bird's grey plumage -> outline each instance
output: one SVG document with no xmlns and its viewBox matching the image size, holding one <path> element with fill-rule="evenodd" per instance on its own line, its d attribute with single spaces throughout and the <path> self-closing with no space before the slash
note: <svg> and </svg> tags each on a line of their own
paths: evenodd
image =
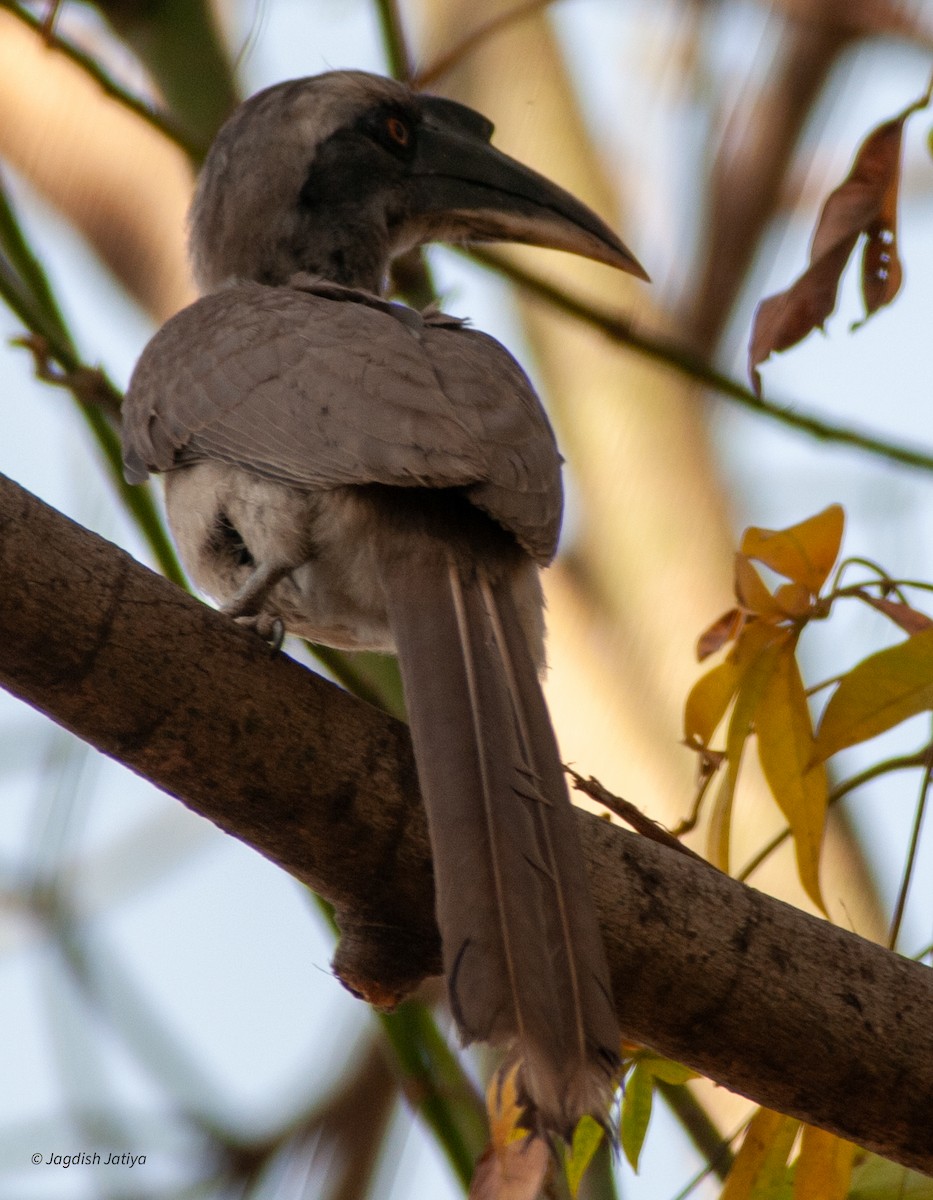
<svg viewBox="0 0 933 1200">
<path fill-rule="evenodd" d="M 434 853 L 438 915 L 451 1005 L 464 1040 L 491 1040 L 519 1055 L 531 1120 L 566 1137 L 581 1114 L 605 1115 L 619 1042 L 607 970 L 557 748 L 536 674 L 543 666 L 543 610 L 538 571 L 555 553 L 561 513 L 560 457 L 541 404 L 517 362 L 492 339 L 443 314 L 419 314 L 379 296 L 392 255 L 438 238 L 518 240 L 568 249 L 644 274 L 609 228 L 571 196 L 489 146 L 492 125 L 468 108 L 360 72 L 337 72 L 268 89 L 237 110 L 210 150 L 192 210 L 191 251 L 205 297 L 172 319 L 149 344 L 134 373 L 124 409 L 124 453 L 128 479 L 164 470 L 169 518 L 184 561 L 195 582 L 234 615 L 266 630 L 277 620 L 294 632 L 338 647 L 397 649 Z"/>
<path fill-rule="evenodd" d="M 124 427 L 125 457 L 131 480 L 143 479 L 150 468 L 165 471 L 184 461 L 219 460 L 304 489 L 327 489 L 352 484 L 469 488 L 470 500 L 509 530 L 536 560 L 545 565 L 555 553 L 561 513 L 560 459 L 551 429 L 525 373 L 497 341 L 440 313 L 423 318 L 415 311 L 368 294 L 297 276 L 286 289 L 243 283 L 205 297 L 171 319 L 148 345 L 134 373 L 133 389 L 152 396 L 150 406 L 127 405 Z M 502 405 L 500 392 L 507 389 L 511 403 Z M 186 397 L 180 424 L 178 396 Z"/>
</svg>

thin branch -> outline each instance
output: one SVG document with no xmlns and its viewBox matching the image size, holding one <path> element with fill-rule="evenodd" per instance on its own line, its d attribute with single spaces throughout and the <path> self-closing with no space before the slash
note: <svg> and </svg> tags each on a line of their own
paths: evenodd
<svg viewBox="0 0 933 1200">
<path fill-rule="evenodd" d="M 828 421 L 795 407 L 793 410 L 758 397 L 747 387 L 709 365 L 701 356 L 672 340 L 638 331 L 631 321 L 619 315 L 602 310 L 568 294 L 492 252 L 473 248 L 465 253 L 477 262 L 498 272 L 529 294 L 550 304 L 560 311 L 596 329 L 616 344 L 625 345 L 673 369 L 757 414 L 806 433 L 819 440 L 851 446 L 881 458 L 933 473 L 933 450 L 891 441 L 862 430 Z"/>
<path fill-rule="evenodd" d="M 918 844 L 933 772 L 933 751 L 928 750 L 927 757 L 914 819 L 904 872 L 896 902 L 891 924 L 888 941 L 888 947 L 893 950 L 896 946 L 901 926 L 916 859 Z"/>
<path fill-rule="evenodd" d="M 410 83 L 415 75 L 414 59 L 407 40 L 402 19 L 397 0 L 375 0 L 375 6 L 381 29 L 390 74 L 396 78 Z"/>
<path fill-rule="evenodd" d="M 694 1094 L 687 1086 L 671 1084 L 661 1079 L 655 1078 L 654 1086 L 685 1130 L 696 1148 L 706 1157 L 709 1168 L 723 1182 L 731 1169 L 734 1157 L 729 1146 Z"/>
<path fill-rule="evenodd" d="M 62 6 L 63 0 L 52 0 L 48 5 L 46 14 L 42 22 L 42 32 L 47 42 L 51 43 L 53 39 L 55 24 L 60 10 Z"/>
<path fill-rule="evenodd" d="M 930 763 L 933 752 L 933 744 L 914 754 L 890 759 L 873 765 L 860 773 L 841 783 L 830 792 L 827 801 L 828 809 L 850 792 L 875 779 L 896 771 L 926 766 Z M 739 882 L 746 882 L 755 871 L 785 842 L 791 837 L 791 831 L 788 825 L 760 850 L 735 877 Z"/>
<path fill-rule="evenodd" d="M 716 1155 L 698 1172 L 685 1185 L 671 1200 L 686 1200 L 707 1177 L 715 1171 L 722 1178 L 719 1168 L 722 1161 L 727 1160 L 730 1164 L 734 1159 L 731 1146 L 748 1126 L 749 1119 L 745 1119 L 730 1136 L 722 1138 Z"/>
<path fill-rule="evenodd" d="M 128 485 L 123 474 L 122 451 L 116 427 L 121 395 L 100 369 L 85 366 L 72 349 L 70 336 L 65 329 L 63 337 L 52 346 L 44 334 L 36 333 L 12 341 L 29 350 L 34 359 L 36 378 L 71 392 L 103 456 L 110 480 L 136 522 L 162 572 L 178 586 L 187 587 L 181 566 L 158 511 L 150 486 L 142 487 Z M 0 295 L 10 303 L 8 294 L 0 286 Z M 53 361 L 64 365 L 60 371 L 52 366 Z M 13 308 L 21 316 L 22 309 Z"/>
<path fill-rule="evenodd" d="M 556 0 L 527 0 L 491 18 L 466 35 L 450 49 L 440 55 L 432 64 L 415 74 L 411 79 L 412 86 L 420 90 L 434 83 L 450 71 L 484 42 L 507 27 L 549 7 Z"/>
<path fill-rule="evenodd" d="M 884 592 L 893 591 L 906 604 L 906 599 L 900 590 L 906 582 L 891 579 L 886 570 L 879 564 L 870 559 L 860 556 L 851 556 L 842 560 L 836 569 L 830 590 L 830 596 L 838 594 L 841 589 L 841 581 L 844 574 L 849 567 L 855 565 L 861 565 L 875 573 L 876 578 L 858 586 L 866 587 L 880 586 Z M 932 587 L 933 585 L 920 585 Z"/>
<path fill-rule="evenodd" d="M 643 813 L 632 803 L 610 792 L 593 776 L 585 778 L 570 767 L 565 765 L 564 769 L 571 778 L 575 789 L 601 804 L 627 824 L 639 834 L 666 846 L 674 851 L 694 858 L 708 866 L 708 862 L 690 848 L 686 846 L 669 830 Z"/>
<path fill-rule="evenodd" d="M 916 13 L 911 11 L 911 5 L 903 0 L 845 0 L 846 3 L 834 5 L 829 17 L 834 23 L 848 28 L 853 35 L 862 38 L 901 38 L 926 49 L 933 49 L 933 26 L 924 23 L 923 5 L 918 4 Z M 818 23 L 823 13 L 806 0 L 781 0 L 781 7 L 789 17 L 810 24 Z"/>
<path fill-rule="evenodd" d="M 697 826 L 704 801 L 712 782 L 717 776 L 718 768 L 724 756 L 721 752 L 716 752 L 707 747 L 701 749 L 697 747 L 700 758 L 700 782 L 690 812 L 671 831 L 672 836 L 678 840 L 694 830 Z"/>
<path fill-rule="evenodd" d="M 206 147 L 188 134 L 169 115 L 155 111 L 147 102 L 132 94 L 114 81 L 93 57 L 68 42 L 61 40 L 47 24 L 48 18 L 38 18 L 13 0 L 0 0 L 0 7 L 40 35 L 55 50 L 81 68 L 107 94 L 179 146 L 196 162 L 203 158 Z"/>
</svg>

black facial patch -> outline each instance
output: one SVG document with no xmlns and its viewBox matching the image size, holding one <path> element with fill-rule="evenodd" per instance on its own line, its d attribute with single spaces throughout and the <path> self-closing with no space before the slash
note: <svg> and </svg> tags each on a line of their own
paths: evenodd
<svg viewBox="0 0 933 1200">
<path fill-rule="evenodd" d="M 411 161 L 416 151 L 419 116 L 414 111 L 395 104 L 383 104 L 365 113 L 356 124 L 358 128 L 384 149 L 402 162 Z M 400 141 L 398 135 L 403 130 L 407 140 Z"/>
<path fill-rule="evenodd" d="M 313 210 L 324 204 L 329 208 L 342 202 L 358 203 L 361 197 L 374 191 L 375 185 L 381 181 L 390 187 L 402 175 L 416 152 L 417 140 L 417 115 L 396 105 L 381 105 L 366 112 L 351 125 L 338 129 L 318 146 L 310 165 L 299 195 L 299 203 L 303 208 Z M 400 126 L 408 133 L 408 140 L 403 145 L 391 132 Z"/>
</svg>

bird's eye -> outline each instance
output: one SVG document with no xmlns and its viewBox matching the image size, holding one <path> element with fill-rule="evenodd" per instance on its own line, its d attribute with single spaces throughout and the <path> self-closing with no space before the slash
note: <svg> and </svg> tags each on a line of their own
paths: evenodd
<svg viewBox="0 0 933 1200">
<path fill-rule="evenodd" d="M 411 138 L 410 130 L 407 124 L 402 120 L 395 116 L 389 116 L 386 120 L 385 125 L 385 129 L 390 139 L 400 146 L 407 147 Z"/>
</svg>

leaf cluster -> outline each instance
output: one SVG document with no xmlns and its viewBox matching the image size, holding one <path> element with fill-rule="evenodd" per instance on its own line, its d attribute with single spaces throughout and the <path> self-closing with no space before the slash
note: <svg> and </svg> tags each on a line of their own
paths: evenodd
<svg viewBox="0 0 933 1200">
<path fill-rule="evenodd" d="M 721 781 L 711 807 L 708 849 L 711 861 L 728 872 L 736 786 L 747 742 L 754 735 L 762 771 L 793 836 L 799 877 L 809 896 L 823 912 L 827 912 L 819 881 L 820 856 L 830 793 L 825 761 L 842 750 L 868 740 L 933 707 L 933 621 L 902 598 L 903 586 L 876 567 L 876 578 L 845 586 L 841 581 L 847 567 L 862 560 L 843 562 L 827 588 L 842 542 L 844 519 L 842 507 L 834 505 L 808 519 L 780 531 L 749 527 L 736 556 L 734 578 L 736 604 L 708 628 L 698 641 L 698 656 L 701 660 L 727 647 L 725 659 L 696 681 L 686 701 L 684 720 L 685 743 L 700 756 L 703 789 L 721 771 Z M 907 639 L 866 657 L 830 682 L 832 692 L 814 731 L 809 694 L 802 676 L 798 653 L 801 634 L 811 623 L 828 619 L 839 600 L 857 600 L 884 614 L 898 629 L 909 633 Z M 783 581 L 769 589 L 756 563 L 770 569 Z M 724 745 L 717 749 L 713 738 L 729 712 Z"/>
</svg>

